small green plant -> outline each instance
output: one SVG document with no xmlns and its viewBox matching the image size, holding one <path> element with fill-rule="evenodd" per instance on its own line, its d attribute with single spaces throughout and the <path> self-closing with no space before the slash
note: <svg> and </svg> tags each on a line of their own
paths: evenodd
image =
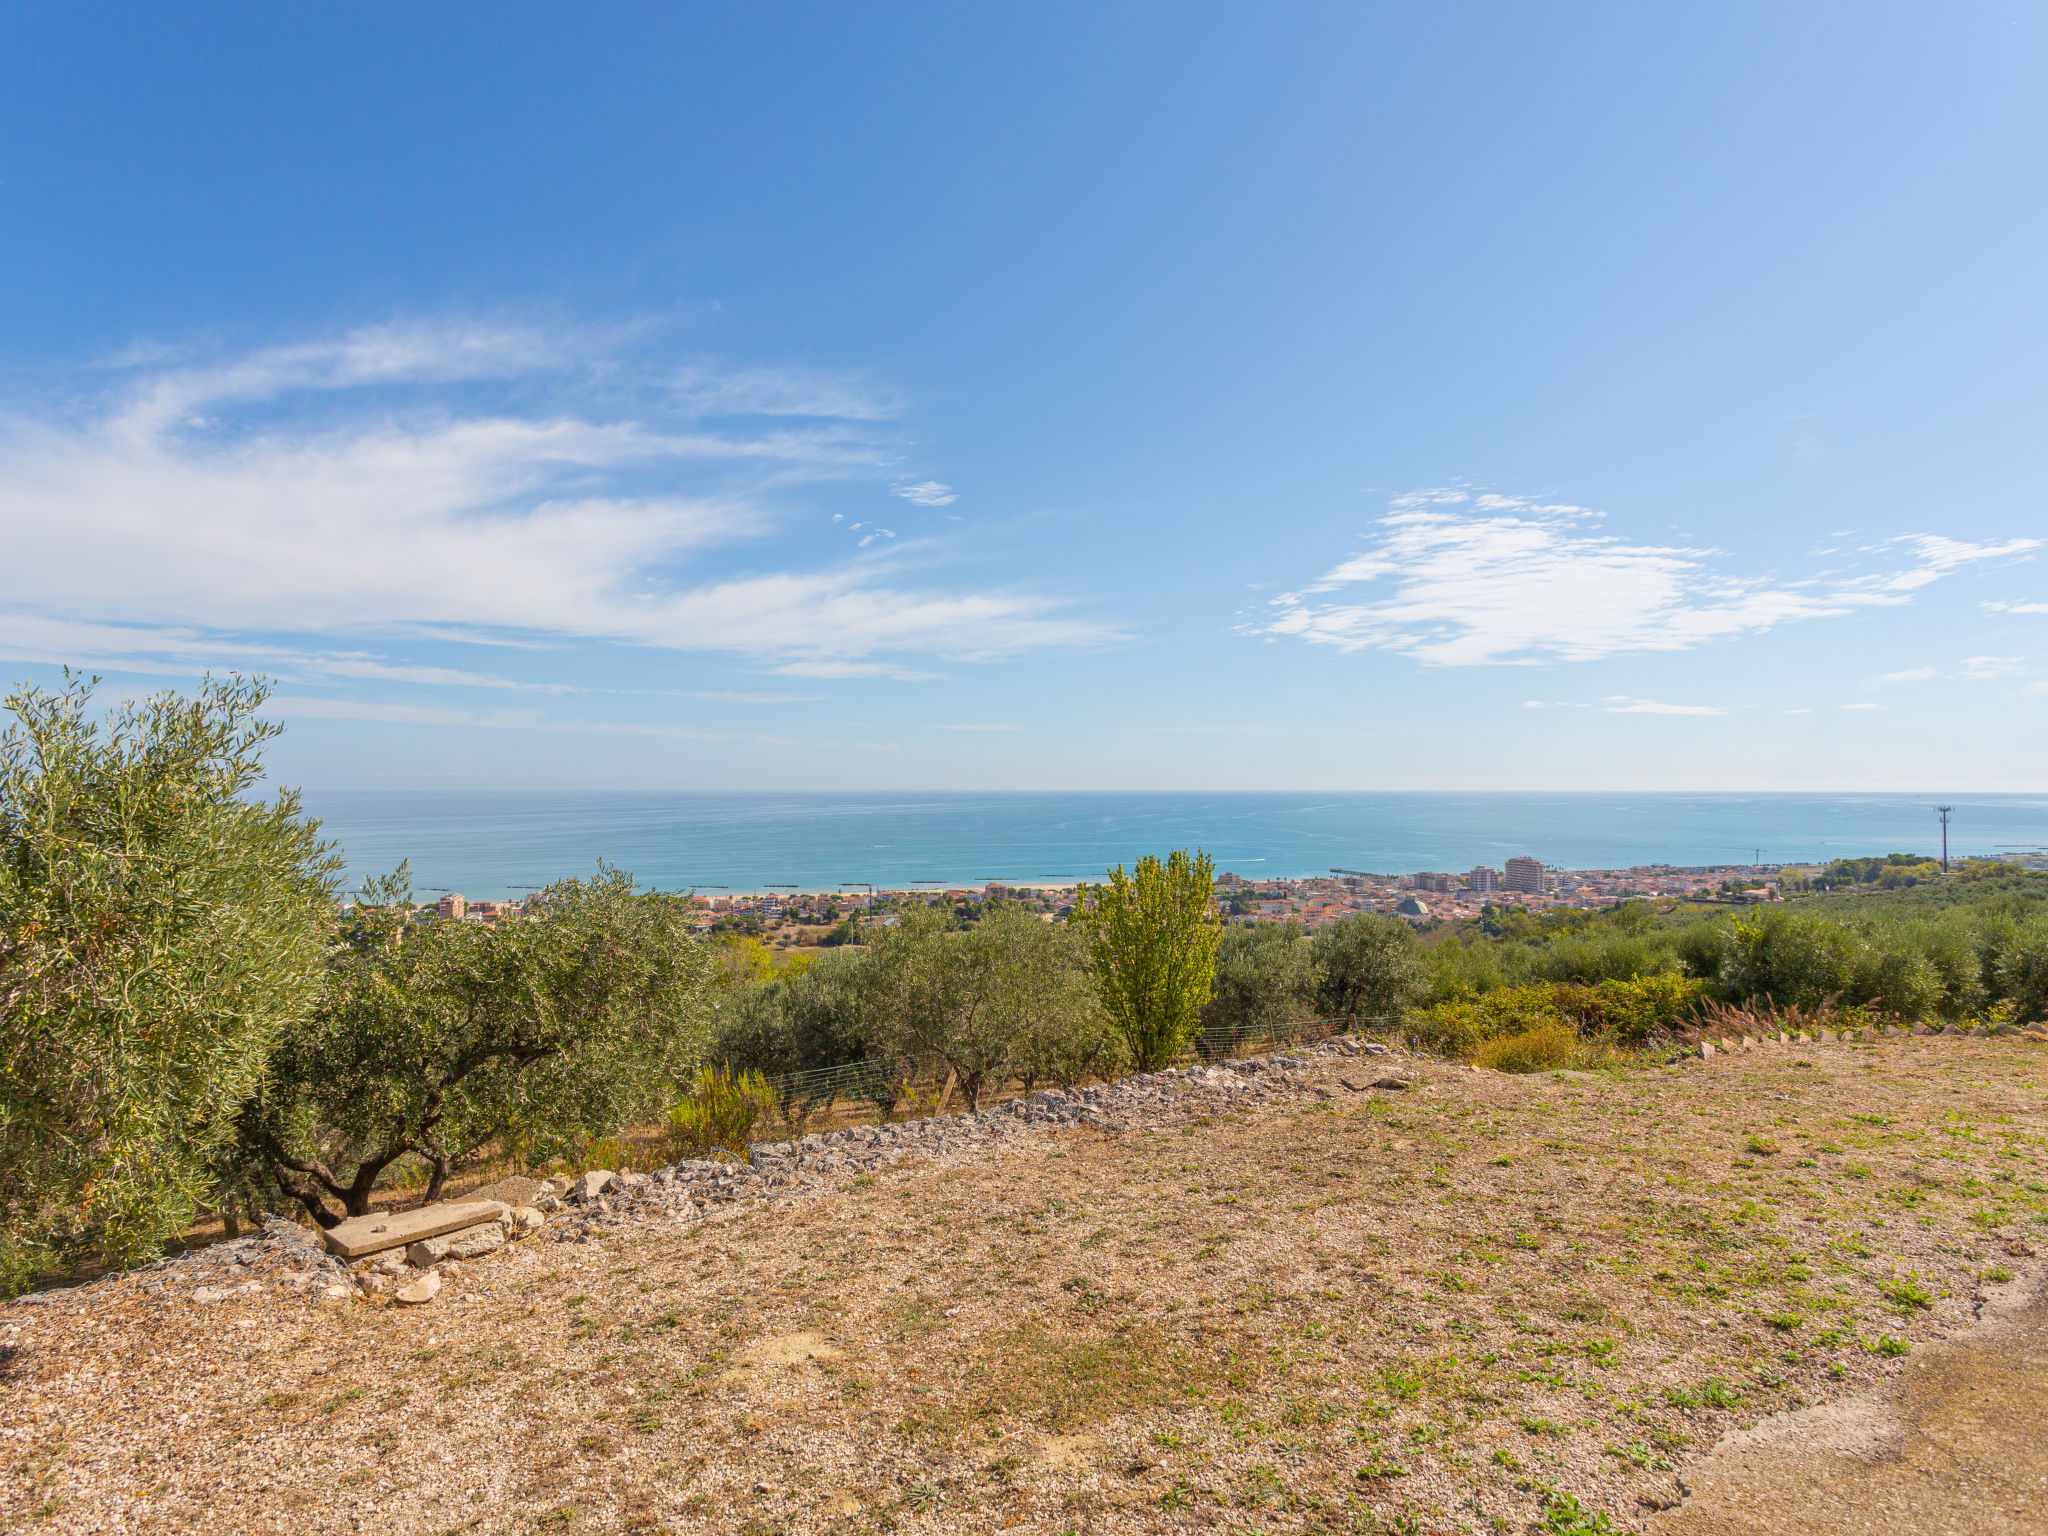
<svg viewBox="0 0 2048 1536">
<path fill-rule="evenodd" d="M 1370 1460 L 1356 1470 L 1354 1476 L 1361 1480 L 1372 1480 L 1405 1477 L 1410 1473 L 1406 1466 L 1387 1459 L 1376 1451 Z"/>
<path fill-rule="evenodd" d="M 755 1126 L 775 1113 L 777 1101 L 765 1078 L 757 1071 L 734 1072 L 724 1066 L 701 1069 L 692 1094 L 671 1108 L 668 1116 L 670 1149 L 677 1157 L 702 1157 L 720 1149 L 738 1156 L 752 1138 Z"/>
<path fill-rule="evenodd" d="M 1381 1378 L 1382 1386 L 1389 1396 L 1400 1401 L 1410 1401 L 1420 1393 L 1421 1381 L 1392 1368 L 1382 1371 Z"/>
<path fill-rule="evenodd" d="M 1763 1319 L 1770 1327 L 1782 1332 L 1794 1332 L 1803 1325 L 1804 1318 L 1795 1313 L 1784 1313 L 1782 1314 L 1766 1314 Z"/>
<path fill-rule="evenodd" d="M 1692 1388 L 1670 1387 L 1663 1392 L 1667 1401 L 1674 1406 L 1687 1408 L 1704 1407 L 1732 1410 L 1740 1405 L 1740 1390 L 1719 1377 L 1710 1377 Z"/>
<path fill-rule="evenodd" d="M 1871 1347 L 1872 1352 L 1888 1357 L 1896 1358 L 1906 1355 L 1910 1349 L 1910 1345 L 1904 1341 L 1889 1335 L 1884 1335 Z"/>
<path fill-rule="evenodd" d="M 1745 1143 L 1746 1150 L 1755 1155 L 1774 1155 L 1782 1151 L 1782 1146 L 1757 1134 L 1750 1134 Z"/>
<path fill-rule="evenodd" d="M 1624 1446 L 1608 1446 L 1605 1452 L 1641 1470 L 1671 1470 L 1674 1465 L 1643 1440 L 1635 1440 Z"/>
<path fill-rule="evenodd" d="M 1587 1510 L 1571 1494 L 1553 1490 L 1545 1494 L 1545 1513 L 1540 1529 L 1552 1536 L 1611 1536 L 1615 1529 L 1605 1512 Z"/>
<path fill-rule="evenodd" d="M 1983 1278 L 1986 1282 L 2001 1284 L 2009 1282 L 2014 1278 L 2014 1273 L 2011 1268 L 2002 1264 L 1995 1264 L 1984 1272 Z"/>
<path fill-rule="evenodd" d="M 1880 1283 L 1879 1289 L 1889 1303 L 1904 1316 L 1915 1311 L 1931 1309 L 1934 1304 L 1934 1297 L 1914 1280 L 1904 1279 Z"/>
</svg>

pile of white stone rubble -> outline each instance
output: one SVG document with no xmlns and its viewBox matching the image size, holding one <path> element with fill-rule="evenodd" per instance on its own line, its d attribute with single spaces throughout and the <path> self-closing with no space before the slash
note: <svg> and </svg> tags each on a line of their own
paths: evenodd
<svg viewBox="0 0 2048 1536">
<path fill-rule="evenodd" d="M 321 1231 L 272 1214 L 260 1233 L 210 1245 L 66 1292 L 41 1292 L 22 1299 L 27 1304 L 115 1285 L 132 1286 L 157 1300 L 205 1305 L 225 1300 L 306 1297 L 332 1302 L 388 1296 L 403 1306 L 429 1303 L 469 1264 L 525 1239 L 577 1242 L 648 1222 L 691 1223 L 739 1201 L 790 1198 L 823 1188 L 830 1180 L 884 1169 L 910 1158 L 939 1159 L 1067 1127 L 1086 1126 L 1113 1135 L 1311 1091 L 1330 1096 L 1331 1088 L 1310 1082 L 1309 1069 L 1356 1057 L 1361 1068 L 1336 1080 L 1345 1090 L 1401 1089 L 1420 1084 L 1413 1065 L 1386 1046 L 1344 1036 L 1274 1056 L 1205 1062 L 1070 1090 L 1050 1088 L 980 1110 L 754 1144 L 741 1156 L 684 1160 L 649 1173 L 591 1171 L 575 1177 L 503 1179 L 460 1201 L 356 1217 Z"/>
</svg>

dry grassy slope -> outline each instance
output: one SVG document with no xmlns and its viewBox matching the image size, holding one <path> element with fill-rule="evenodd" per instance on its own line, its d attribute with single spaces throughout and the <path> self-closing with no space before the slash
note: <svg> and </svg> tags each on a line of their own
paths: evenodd
<svg viewBox="0 0 2048 1536">
<path fill-rule="evenodd" d="M 2044 1210 L 2042 1054 L 2026 1043 L 1940 1039 L 1863 1048 L 1779 1049 L 1608 1080 L 1519 1079 L 1436 1066 L 1425 1092 L 1349 1092 L 1357 1065 L 1332 1064 L 1290 1105 L 1112 1139 L 1080 1131 L 898 1172 L 685 1231 L 653 1228 L 602 1243 L 531 1248 L 474 1266 L 459 1295 L 421 1311 L 289 1302 L 168 1310 L 117 1284 L 88 1301 L 0 1311 L 13 1346 L 0 1386 L 5 1518 L 50 1531 L 864 1531 L 1281 1529 L 1523 1530 L 1552 1486 L 1631 1527 L 1676 1493 L 1672 1468 L 1700 1455 L 1726 1430 L 1786 1407 L 1854 1392 L 1897 1367 L 1876 1340 L 1926 1341 L 1966 1326 L 1988 1277 L 2031 1268 L 2024 1250 Z"/>
</svg>

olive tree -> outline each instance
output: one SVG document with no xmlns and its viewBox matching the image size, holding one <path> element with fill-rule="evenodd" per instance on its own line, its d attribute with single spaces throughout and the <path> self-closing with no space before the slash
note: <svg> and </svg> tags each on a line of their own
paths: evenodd
<svg viewBox="0 0 2048 1536">
<path fill-rule="evenodd" d="M 1291 923 L 1234 924 L 1225 931 L 1218 947 L 1214 994 L 1202 1014 L 1204 1030 L 1220 1033 L 1255 1032 L 1310 1015 L 1315 1010 L 1320 979 L 1313 943 L 1298 925 Z"/>
<path fill-rule="evenodd" d="M 971 1109 L 1027 1062 L 1051 1076 L 1072 1070 L 1092 1049 L 1084 1031 L 1091 1000 L 1068 936 L 1017 909 L 995 909 L 966 931 L 955 930 L 945 910 L 914 905 L 893 926 L 872 929 L 864 980 L 869 1037 L 883 1052 L 905 1059 L 930 1061 L 952 1072 Z"/>
<path fill-rule="evenodd" d="M 322 951 L 332 919 L 337 863 L 291 791 L 256 799 L 264 748 L 280 728 L 257 717 L 268 690 L 259 680 L 207 680 L 192 698 L 166 693 L 92 717 L 92 682 L 69 676 L 58 694 L 24 686 L 6 700 L 15 722 L 0 738 L 0 1285 L 19 1289 L 41 1269 L 87 1257 L 119 1265 L 147 1256 L 186 1226 L 209 1193 L 213 1162 L 232 1138 L 237 1112 L 261 1081 L 274 1042 L 313 1015 L 322 992 Z"/>
<path fill-rule="evenodd" d="M 1211 994 L 1222 922 L 1212 903 L 1214 863 L 1205 853 L 1176 850 L 1163 861 L 1153 856 L 1142 857 L 1128 874 L 1120 864 L 1110 871 L 1106 883 L 1078 888 L 1072 921 L 1086 940 L 1102 1010 L 1126 1042 L 1132 1062 L 1140 1070 L 1152 1070 L 1173 1062 L 1194 1033 Z"/>
<path fill-rule="evenodd" d="M 243 1151 L 324 1226 L 364 1212 L 379 1177 L 402 1157 L 417 1157 L 427 1167 L 430 1202 L 454 1165 L 494 1143 L 538 1160 L 659 1113 L 703 1054 L 707 954 L 687 932 L 688 914 L 677 898 L 636 890 L 631 876 L 603 866 L 595 878 L 550 885 L 527 914 L 490 926 L 464 922 L 412 923 L 403 872 L 366 888 L 332 963 L 324 1005 L 282 1039 L 272 1058 L 268 1084 L 243 1116 Z"/>
<path fill-rule="evenodd" d="M 1423 979 L 1422 947 L 1408 922 L 1394 915 L 1361 913 L 1343 918 L 1318 931 L 1312 940 L 1313 956 L 1319 972 L 1319 1003 L 1326 1014 L 1354 1019 L 1382 1017 L 1396 1013 L 1415 998 Z"/>
</svg>

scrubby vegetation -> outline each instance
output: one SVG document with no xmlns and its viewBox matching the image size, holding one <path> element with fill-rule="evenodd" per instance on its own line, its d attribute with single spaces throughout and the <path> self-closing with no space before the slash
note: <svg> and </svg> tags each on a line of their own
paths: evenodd
<svg viewBox="0 0 2048 1536">
<path fill-rule="evenodd" d="M 863 1098 L 881 1115 L 956 1093 L 968 1108 L 1009 1087 L 1068 1085 L 1236 1048 L 1312 1020 L 1401 1034 L 1428 1051 L 1522 1071 L 1607 1062 L 1686 1034 L 1719 1009 L 1797 1010 L 1866 1019 L 2025 1024 L 2048 1020 L 2048 877 L 1976 861 L 1943 880 L 1904 856 L 1831 865 L 1804 900 L 1739 907 L 1634 902 L 1601 912 L 1492 910 L 1477 922 L 1420 932 L 1394 915 L 1356 914 L 1309 934 L 1288 925 L 1225 926 L 1200 851 L 1148 858 L 1079 893 L 1068 922 L 996 901 L 969 911 L 912 903 L 850 923 L 844 944 L 799 960 L 740 933 L 693 939 L 682 903 L 611 869 L 549 887 L 514 922 L 420 923 L 401 871 L 342 901 L 332 853 L 289 792 L 260 801 L 263 686 L 239 680 L 91 718 L 89 686 L 16 693 L 0 759 L 0 1290 L 78 1264 L 128 1264 L 155 1251 L 210 1206 L 231 1222 L 282 1206 L 332 1224 L 398 1181 L 435 1198 L 453 1172 L 486 1156 L 526 1165 L 580 1158 L 633 1128 L 668 1124 L 671 1148 L 736 1150 L 769 1114 L 791 1123 L 832 1099 Z"/>
</svg>

